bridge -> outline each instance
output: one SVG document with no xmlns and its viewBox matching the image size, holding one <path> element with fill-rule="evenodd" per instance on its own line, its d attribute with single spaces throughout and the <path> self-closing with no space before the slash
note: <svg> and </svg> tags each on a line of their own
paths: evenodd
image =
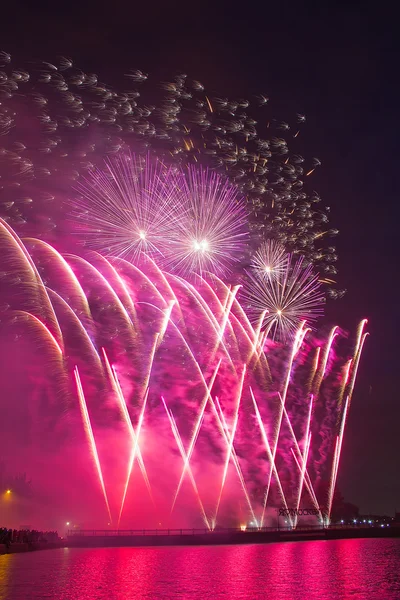
<svg viewBox="0 0 400 600">
<path fill-rule="evenodd" d="M 138 546 L 187 545 L 209 545 L 228 544 L 261 543 L 285 541 L 351 538 L 366 537 L 400 537 L 400 526 L 383 527 L 366 524 L 352 525 L 335 525 L 327 527 L 314 526 L 300 527 L 294 529 L 290 527 L 269 527 L 257 528 L 253 527 L 231 528 L 216 528 L 212 530 L 204 528 L 145 529 L 117 530 L 110 529 L 102 530 L 94 530 L 72 529 L 67 532 L 67 542 L 69 546 L 91 547 L 96 546 Z"/>
</svg>

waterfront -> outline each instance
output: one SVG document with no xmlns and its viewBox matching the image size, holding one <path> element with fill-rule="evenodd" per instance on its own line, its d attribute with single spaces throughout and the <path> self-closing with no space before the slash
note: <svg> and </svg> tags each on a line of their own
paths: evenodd
<svg viewBox="0 0 400 600">
<path fill-rule="evenodd" d="M 347 539 L 341 540 L 274 543 L 265 545 L 151 548 L 71 548 L 4 556 L 0 556 L 0 600 L 21 600 L 27 598 L 66 600 L 88 598 L 92 600 L 119 599 L 151 600 L 160 599 L 206 599 L 254 600 L 264 598 L 271 600 L 335 600 L 349 598 L 356 600 L 373 599 L 397 600 L 400 596 L 400 539 Z"/>
</svg>

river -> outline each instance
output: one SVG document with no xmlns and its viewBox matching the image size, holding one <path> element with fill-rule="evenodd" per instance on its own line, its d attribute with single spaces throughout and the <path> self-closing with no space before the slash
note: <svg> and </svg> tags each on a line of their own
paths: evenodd
<svg viewBox="0 0 400 600">
<path fill-rule="evenodd" d="M 217 600 L 261 599 L 270 600 L 365 600 L 400 600 L 400 539 L 347 539 L 343 540 L 276 543 L 263 545 L 123 548 L 71 549 L 48 550 L 0 556 L 0 600 L 44 599 L 67 600 L 160 600 L 164 599 Z"/>
</svg>

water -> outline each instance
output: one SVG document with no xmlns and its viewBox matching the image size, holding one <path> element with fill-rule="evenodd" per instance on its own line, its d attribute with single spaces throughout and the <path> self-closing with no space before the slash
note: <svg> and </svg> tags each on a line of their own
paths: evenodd
<svg viewBox="0 0 400 600">
<path fill-rule="evenodd" d="M 64 549 L 0 556 L 0 600 L 42 599 L 69 600 L 110 600 L 114 599 L 157 600 L 165 599 L 216 600 L 220 599 L 310 600 L 359 599 L 400 600 L 400 539 L 359 539 L 349 540 L 294 542 L 260 545 L 197 547 Z"/>
</svg>

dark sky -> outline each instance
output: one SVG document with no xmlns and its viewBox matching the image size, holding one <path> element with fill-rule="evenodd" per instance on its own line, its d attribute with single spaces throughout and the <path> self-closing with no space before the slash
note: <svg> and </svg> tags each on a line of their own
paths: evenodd
<svg viewBox="0 0 400 600">
<path fill-rule="evenodd" d="M 342 232 L 337 240 L 340 257 L 339 283 L 349 291 L 342 300 L 330 303 L 327 309 L 329 319 L 353 331 L 361 317 L 368 317 L 371 336 L 367 341 L 345 438 L 338 484 L 346 499 L 360 505 L 362 511 L 393 512 L 400 509 L 400 405 L 398 396 L 399 364 L 397 337 L 398 329 L 398 290 L 399 150 L 399 91 L 398 70 L 400 47 L 396 17 L 384 3 L 319 3 L 254 1 L 250 2 L 141 2 L 115 0 L 107 3 L 70 2 L 61 7 L 54 3 L 15 2 L 1 13 L 0 46 L 12 54 L 50 60 L 56 54 L 71 56 L 85 69 L 92 70 L 110 81 L 114 72 L 125 73 L 124 68 L 139 68 L 158 76 L 165 72 L 184 72 L 229 96 L 245 97 L 264 91 L 271 99 L 272 113 L 289 117 L 297 112 L 306 113 L 307 122 L 302 141 L 302 154 L 322 159 L 322 167 L 314 179 L 314 186 L 331 209 L 331 224 Z"/>
</svg>

